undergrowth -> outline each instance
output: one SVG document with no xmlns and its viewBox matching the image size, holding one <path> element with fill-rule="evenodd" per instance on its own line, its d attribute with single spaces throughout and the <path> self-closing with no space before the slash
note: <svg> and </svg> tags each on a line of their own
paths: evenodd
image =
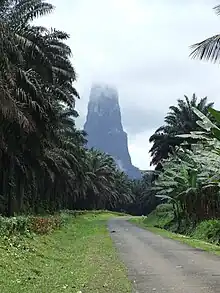
<svg viewBox="0 0 220 293">
<path fill-rule="evenodd" d="M 199 224 L 198 224 L 196 228 L 192 234 L 192 237 L 203 240 L 207 242 L 212 243 L 218 245 L 220 245 L 220 220 L 216 219 L 212 219 L 214 220 L 210 220 L 204 221 Z"/>
<path fill-rule="evenodd" d="M 28 236 L 32 233 L 37 234 L 47 234 L 54 231 L 54 230 L 58 229 L 65 223 L 66 219 L 66 215 L 63 213 L 60 214 L 48 216 L 21 216 L 6 218 L 8 217 L 0 217 L 0 236 L 8 236 L 8 237 L 19 234 Z"/>
<path fill-rule="evenodd" d="M 151 228 L 152 227 L 162 229 L 187 236 L 191 238 L 201 240 L 213 244 L 220 245 L 220 219 L 205 220 L 197 224 L 197 226 L 193 226 L 182 219 L 181 224 L 180 228 L 174 218 L 174 213 L 172 207 L 172 205 L 168 204 L 161 204 L 150 214 L 146 217 L 141 217 L 131 220 L 132 221 L 142 226 Z"/>
</svg>

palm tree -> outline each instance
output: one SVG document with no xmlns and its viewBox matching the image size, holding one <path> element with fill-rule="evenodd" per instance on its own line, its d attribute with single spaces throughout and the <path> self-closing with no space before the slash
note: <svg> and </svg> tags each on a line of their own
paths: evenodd
<svg viewBox="0 0 220 293">
<path fill-rule="evenodd" d="M 37 171 L 42 170 L 42 164 L 46 154 L 52 155 L 47 151 L 53 144 L 53 138 L 57 132 L 60 118 L 57 114 L 57 103 L 64 102 L 72 111 L 75 106 L 75 96 L 79 97 L 72 84 L 76 77 L 75 72 L 69 60 L 71 52 L 68 46 L 63 41 L 69 36 L 62 32 L 55 30 L 48 31 L 42 27 L 35 27 L 30 24 L 33 19 L 52 11 L 53 6 L 40 0 L 33 1 L 29 0 L 11 1 L 1 1 L 0 8 L 0 50 L 1 54 L 0 61 L 0 82 L 1 94 L 0 98 L 1 108 L 1 147 L 2 191 L 8 199 L 8 204 L 7 211 L 8 215 L 12 214 L 13 206 L 16 198 L 17 199 L 20 210 L 24 199 L 24 189 L 30 189 L 24 182 L 32 185 L 31 189 L 36 194 L 38 194 L 36 178 Z M 18 185 L 22 191 L 17 190 Z M 37 201 L 37 196 L 32 197 Z"/>
<path fill-rule="evenodd" d="M 219 61 L 220 53 L 220 34 L 217 34 L 201 42 L 197 43 L 192 46 L 191 45 L 192 51 L 190 55 L 194 58 L 197 58 L 201 60 L 205 60 L 210 61 L 215 63 Z M 220 16 L 220 5 L 214 7 L 214 9 L 218 16 L 219 14 Z"/>
<path fill-rule="evenodd" d="M 118 170 L 112 158 L 99 152 L 85 149 L 86 138 L 84 132 L 76 129 L 75 120 L 78 115 L 75 109 L 75 101 L 79 96 L 73 84 L 76 79 L 76 73 L 70 61 L 71 50 L 65 43 L 69 36 L 64 32 L 54 29 L 49 30 L 40 26 L 35 26 L 31 23 L 35 18 L 44 15 L 53 11 L 53 6 L 41 0 L 5 0 L 0 2 L 0 195 L 0 213 L 10 216 L 16 213 L 31 212 L 38 213 L 42 210 L 53 211 L 61 209 L 73 209 L 80 206 L 86 208 L 116 208 L 129 202 L 131 197 L 131 190 L 126 175 Z"/>
<path fill-rule="evenodd" d="M 198 101 L 196 96 L 194 93 L 191 99 L 184 95 L 185 100 L 179 99 L 177 106 L 170 106 L 170 110 L 166 115 L 164 120 L 165 124 L 156 130 L 154 134 L 150 137 L 150 141 L 153 145 L 150 151 L 152 158 L 151 165 L 157 165 L 158 169 L 161 165 L 160 166 L 160 162 L 168 157 L 171 152 L 172 154 L 174 150 L 183 143 L 184 139 L 176 136 L 182 134 L 187 134 L 192 131 L 199 130 L 200 128 L 197 123 L 198 119 L 192 108 L 197 108 L 202 113 L 209 116 L 208 109 L 213 106 L 213 103 L 207 103 L 207 97 L 203 98 Z M 188 148 L 190 145 L 195 140 L 188 139 Z"/>
<path fill-rule="evenodd" d="M 117 195 L 114 189 L 114 181 L 115 177 L 116 167 L 114 160 L 109 156 L 96 150 L 87 150 L 87 169 L 86 173 L 87 179 L 87 191 L 86 189 L 87 197 L 87 203 L 91 209 L 91 207 L 100 208 L 104 208 L 107 201 L 111 205 L 116 199 Z"/>
<path fill-rule="evenodd" d="M 30 115 L 30 111 L 35 112 L 39 117 L 39 113 L 43 112 L 37 100 L 36 101 L 38 87 L 34 83 L 35 72 L 30 68 L 27 72 L 24 65 L 25 63 L 24 53 L 30 45 L 23 37 L 21 31 L 21 25 L 24 19 L 25 14 L 31 18 L 35 10 L 36 16 L 44 11 L 46 4 L 42 3 L 34 3 L 30 1 L 18 1 L 14 2 L 10 1 L 2 1 L 0 4 L 0 58 L 0 84 L 1 92 L 0 101 L 1 105 L 0 109 L 1 129 L 1 153 L 2 185 L 2 193 L 7 196 L 8 206 L 7 208 L 9 216 L 12 213 L 14 196 L 17 179 L 17 174 L 26 174 L 22 155 L 19 151 L 24 151 L 24 147 L 23 143 L 26 139 L 28 134 L 36 130 L 36 126 L 35 122 Z M 16 12 L 20 9 L 20 13 Z M 34 51 L 34 46 L 32 46 Z"/>
</svg>

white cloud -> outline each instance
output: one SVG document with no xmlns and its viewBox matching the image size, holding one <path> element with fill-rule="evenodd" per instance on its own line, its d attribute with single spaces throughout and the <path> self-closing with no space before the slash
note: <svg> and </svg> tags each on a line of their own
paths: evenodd
<svg viewBox="0 0 220 293">
<path fill-rule="evenodd" d="M 200 97 L 208 96 L 211 101 L 215 101 L 217 106 L 220 107 L 219 97 L 220 87 L 220 70 L 218 65 L 208 64 L 198 61 L 192 60 L 188 57 L 190 52 L 189 46 L 219 32 L 220 26 L 220 18 L 215 15 L 212 8 L 220 2 L 216 0 L 186 0 L 182 1 L 174 0 L 77 0 L 53 0 L 52 2 L 57 8 L 53 14 L 38 20 L 41 24 L 58 28 L 68 32 L 71 36 L 69 43 L 73 52 L 73 63 L 79 76 L 77 86 L 82 98 L 77 104 L 81 116 L 78 121 L 79 125 L 83 124 L 86 113 L 90 86 L 93 81 L 108 82 L 117 86 L 120 94 L 120 102 L 122 110 L 124 126 L 128 133 L 130 150 L 133 163 L 141 168 L 147 168 L 149 164 L 149 157 L 148 153 L 149 147 L 148 138 L 158 126 L 169 106 L 175 103 L 178 98 L 182 98 L 184 94 L 191 96 L 194 92 Z"/>
<path fill-rule="evenodd" d="M 148 152 L 151 147 L 151 145 L 149 142 L 149 137 L 152 133 L 154 131 L 153 129 L 150 131 L 148 131 L 137 134 L 129 138 L 129 152 L 131 153 L 132 157 L 132 163 L 137 166 L 142 170 L 151 169 L 153 169 L 153 167 L 149 166 L 150 158 L 149 152 Z"/>
</svg>

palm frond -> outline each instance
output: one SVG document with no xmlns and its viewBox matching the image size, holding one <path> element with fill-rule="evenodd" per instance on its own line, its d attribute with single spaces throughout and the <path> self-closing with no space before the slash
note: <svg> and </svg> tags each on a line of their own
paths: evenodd
<svg viewBox="0 0 220 293">
<path fill-rule="evenodd" d="M 213 8 L 218 16 L 219 14 L 220 16 L 220 5 L 218 5 Z"/>
<path fill-rule="evenodd" d="M 214 62 L 214 63 L 219 62 L 220 58 L 220 35 L 218 34 L 192 46 L 191 47 L 192 51 L 190 55 L 190 57 L 197 59 Z"/>
</svg>

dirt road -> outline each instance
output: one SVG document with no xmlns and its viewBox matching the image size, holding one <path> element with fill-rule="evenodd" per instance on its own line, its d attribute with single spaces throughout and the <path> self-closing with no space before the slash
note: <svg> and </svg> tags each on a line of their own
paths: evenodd
<svg viewBox="0 0 220 293">
<path fill-rule="evenodd" d="M 119 252 L 120 257 L 128 268 L 129 276 L 133 283 L 135 293 L 146 293 L 150 292 L 159 293 L 165 292 L 174 293 L 220 293 L 220 258 L 215 256 L 179 243 L 169 239 L 165 239 L 148 231 L 137 227 L 129 223 L 123 219 L 114 219 L 109 221 L 109 229 L 116 232 L 111 233 L 112 237 Z"/>
</svg>

